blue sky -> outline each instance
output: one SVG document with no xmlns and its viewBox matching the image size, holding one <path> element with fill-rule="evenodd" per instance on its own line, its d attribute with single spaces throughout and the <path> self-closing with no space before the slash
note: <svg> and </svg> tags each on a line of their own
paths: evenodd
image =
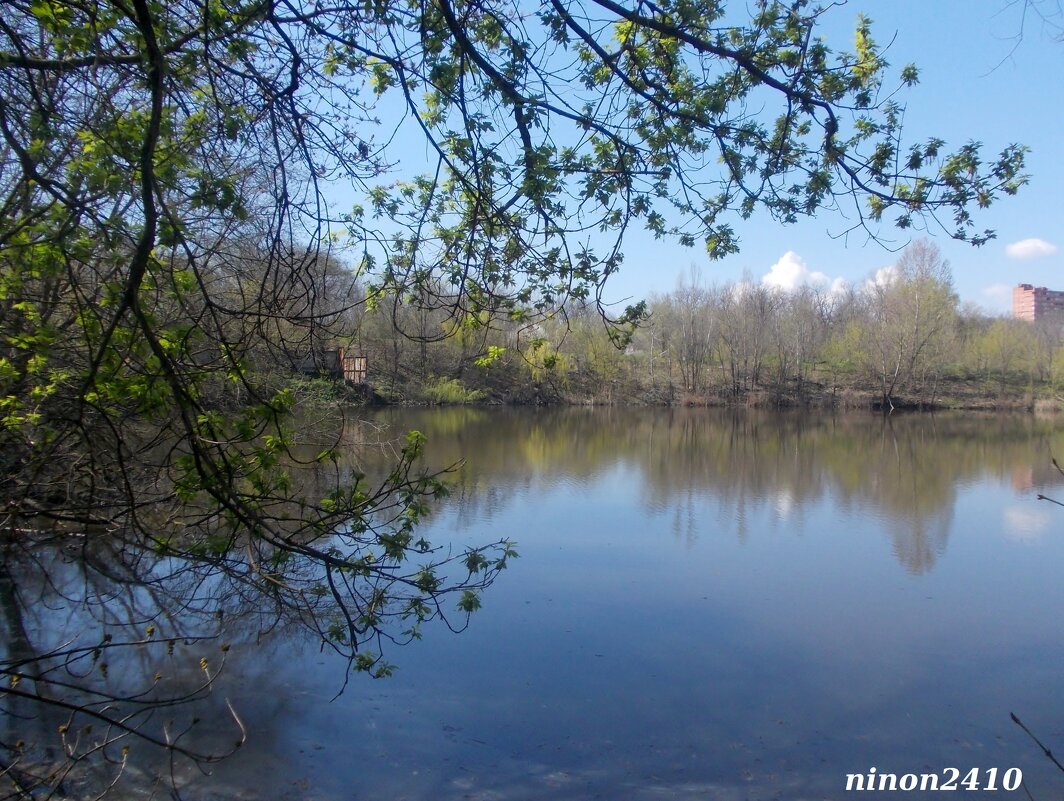
<svg viewBox="0 0 1064 801">
<path fill-rule="evenodd" d="M 1021 4 L 1003 0 L 854 0 L 830 12 L 825 36 L 832 49 L 851 49 L 853 25 L 861 11 L 873 19 L 875 39 L 883 46 L 894 37 L 886 55 L 895 71 L 911 61 L 920 68 L 920 83 L 904 92 L 906 138 L 911 142 L 938 135 L 953 147 L 980 140 L 991 155 L 1014 141 L 1028 145 L 1030 184 L 1015 197 L 1002 199 L 975 219 L 978 227 L 996 229 L 998 238 L 979 248 L 953 241 L 937 229 L 929 232 L 951 264 L 956 289 L 963 301 L 974 301 L 993 314 L 1010 310 L 1012 286 L 1022 281 L 1064 290 L 1064 156 L 1060 135 L 1064 122 L 1064 44 L 1035 17 L 1028 15 L 1022 40 L 1016 41 L 1022 25 Z M 840 278 L 856 284 L 895 261 L 897 255 L 861 234 L 851 234 L 848 240 L 831 238 L 848 227 L 846 220 L 829 212 L 789 227 L 760 220 L 734 222 L 741 239 L 741 253 L 712 263 L 700 248 L 690 249 L 641 236 L 626 239 L 626 264 L 607 286 L 606 299 L 638 298 L 672 289 L 681 275 L 697 265 L 706 284 L 740 279 L 746 271 L 754 279 L 790 285 L 817 272 L 828 282 Z M 907 233 L 889 227 L 882 231 L 898 247 L 905 245 Z"/>
<path fill-rule="evenodd" d="M 993 315 L 1010 312 L 1012 286 L 1022 282 L 1064 290 L 1064 155 L 1059 136 L 1064 124 L 1064 18 L 1047 27 L 1033 12 L 1023 16 L 1024 0 L 852 0 L 836 3 L 824 18 L 820 33 L 834 51 L 852 50 L 855 24 L 861 12 L 872 19 L 875 39 L 884 48 L 894 76 L 909 62 L 920 69 L 920 83 L 903 91 L 897 99 L 905 105 L 905 146 L 935 136 L 946 140 L 949 152 L 973 140 L 982 142 L 988 159 L 1012 143 L 1022 143 L 1032 148 L 1027 161 L 1030 182 L 1016 197 L 1004 198 L 976 216 L 976 230 L 994 229 L 998 237 L 979 248 L 951 240 L 940 228 L 927 231 L 951 264 L 955 287 L 962 301 L 974 302 Z M 926 234 L 887 227 L 881 229 L 881 244 L 860 231 L 839 239 L 852 223 L 836 213 L 829 211 L 787 227 L 767 219 L 729 220 L 740 236 L 740 254 L 711 262 L 702 247 L 689 248 L 631 229 L 624 242 L 625 265 L 608 282 L 603 299 L 621 304 L 671 290 L 695 266 L 706 284 L 742 280 L 744 276 L 786 287 L 806 281 L 859 284 L 894 262 L 909 239 Z M 387 156 L 397 161 L 397 173 L 422 170 L 430 155 L 424 141 L 401 136 L 393 141 Z M 341 207 L 356 199 L 338 185 L 331 191 Z M 1033 0 L 1046 8 L 1057 6 L 1058 0 Z M 386 94 L 381 109 L 399 100 Z"/>
</svg>

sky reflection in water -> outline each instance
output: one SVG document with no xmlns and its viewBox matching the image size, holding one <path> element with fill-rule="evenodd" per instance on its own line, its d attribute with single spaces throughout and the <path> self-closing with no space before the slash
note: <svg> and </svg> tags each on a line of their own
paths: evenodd
<svg viewBox="0 0 1064 801">
<path fill-rule="evenodd" d="M 431 626 L 423 641 L 388 655 L 400 667 L 393 678 L 376 682 L 358 677 L 335 702 L 343 668 L 315 648 L 277 640 L 234 659 L 225 688 L 252 731 L 248 747 L 201 787 L 224 797 L 400 799 L 683 799 L 842 798 L 846 773 L 877 769 L 896 773 L 1021 767 L 1036 798 L 1058 797 L 1064 780 L 1008 717 L 1013 710 L 1049 744 L 1064 748 L 1063 639 L 1064 510 L 1036 500 L 1037 492 L 1064 494 L 1047 461 L 1050 453 L 1064 454 L 1064 429 L 1033 418 L 975 417 L 825 418 L 702 410 L 449 410 L 388 411 L 379 418 L 403 430 L 416 427 L 428 435 L 430 460 L 441 466 L 465 458 L 451 496 L 426 524 L 433 541 L 484 542 L 504 535 L 516 539 L 521 556 L 488 593 L 469 630 L 458 637 Z"/>
</svg>

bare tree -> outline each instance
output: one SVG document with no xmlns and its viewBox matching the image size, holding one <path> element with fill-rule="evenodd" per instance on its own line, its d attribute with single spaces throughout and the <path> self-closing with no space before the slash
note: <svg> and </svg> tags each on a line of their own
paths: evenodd
<svg viewBox="0 0 1064 801">
<path fill-rule="evenodd" d="M 882 272 L 868 289 L 870 297 L 865 346 L 871 368 L 879 383 L 884 408 L 893 410 L 896 391 L 921 370 L 937 369 L 943 352 L 942 344 L 954 326 L 956 303 L 948 262 L 942 259 L 939 249 L 927 240 L 919 240 L 908 247 L 893 268 Z"/>
</svg>

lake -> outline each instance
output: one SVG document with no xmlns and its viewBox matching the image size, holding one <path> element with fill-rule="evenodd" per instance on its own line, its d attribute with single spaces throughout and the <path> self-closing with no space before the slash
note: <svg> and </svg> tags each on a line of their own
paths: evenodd
<svg viewBox="0 0 1064 801">
<path fill-rule="evenodd" d="M 834 799 L 846 797 L 847 774 L 921 774 L 978 769 L 979 783 L 1018 767 L 1034 799 L 1060 798 L 1064 777 L 1010 718 L 1013 712 L 1050 748 L 1064 749 L 1064 509 L 1036 498 L 1040 492 L 1064 501 L 1064 479 L 1050 464 L 1051 454 L 1064 455 L 1064 425 L 1030 416 L 808 414 L 692 409 L 446 409 L 373 412 L 372 425 L 350 424 L 353 440 L 387 425 L 388 437 L 415 428 L 428 437 L 428 463 L 440 467 L 465 460 L 423 529 L 432 541 L 475 545 L 508 536 L 521 554 L 483 596 L 483 607 L 461 635 L 430 624 L 422 641 L 385 653 L 399 668 L 391 679 L 352 677 L 342 695 L 344 665 L 300 636 L 282 631 L 236 646 L 215 696 L 229 699 L 249 730 L 247 746 L 189 787 L 188 798 L 337 799 L 632 799 Z M 372 469 L 384 456 L 368 449 L 362 457 Z"/>
<path fill-rule="evenodd" d="M 215 770 L 220 795 L 326 799 L 700 799 L 841 798 L 848 773 L 961 771 L 1020 768 L 1035 799 L 1059 797 L 1064 778 L 1009 716 L 1013 712 L 1048 745 L 1064 751 L 1064 510 L 1036 497 L 1039 492 L 1064 498 L 1064 485 L 1048 459 L 1064 452 L 1064 429 L 1051 420 L 993 416 L 817 416 L 711 410 L 511 410 L 447 409 L 384 411 L 374 421 L 426 433 L 431 464 L 465 463 L 426 527 L 432 539 L 474 544 L 505 536 L 517 540 L 520 556 L 488 592 L 469 629 L 459 636 L 431 626 L 424 640 L 387 654 L 400 668 L 390 680 L 353 679 L 339 699 L 340 667 L 311 647 L 272 647 L 235 663 L 228 691 L 252 733 L 247 749 Z"/>
</svg>

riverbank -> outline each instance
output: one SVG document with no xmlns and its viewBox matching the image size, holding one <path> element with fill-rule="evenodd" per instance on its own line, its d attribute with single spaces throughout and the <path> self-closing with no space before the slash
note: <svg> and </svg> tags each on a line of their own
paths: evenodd
<svg viewBox="0 0 1064 801">
<path fill-rule="evenodd" d="M 768 384 L 736 390 L 721 385 L 689 390 L 673 382 L 647 385 L 622 382 L 576 385 L 569 383 L 504 386 L 461 381 L 457 379 L 436 379 L 426 384 L 413 381 L 400 386 L 338 388 L 325 392 L 319 384 L 302 381 L 293 389 L 299 397 L 312 403 L 329 402 L 354 403 L 361 405 L 436 406 L 446 405 L 511 406 L 641 406 L 764 408 L 794 408 L 885 411 L 896 410 L 959 410 L 1055 413 L 1064 411 L 1064 395 L 1046 386 L 1008 384 L 971 377 L 943 377 L 931 385 L 903 389 L 886 398 L 881 388 L 869 383 L 833 381 L 826 377 L 789 382 L 782 386 Z"/>
</svg>

